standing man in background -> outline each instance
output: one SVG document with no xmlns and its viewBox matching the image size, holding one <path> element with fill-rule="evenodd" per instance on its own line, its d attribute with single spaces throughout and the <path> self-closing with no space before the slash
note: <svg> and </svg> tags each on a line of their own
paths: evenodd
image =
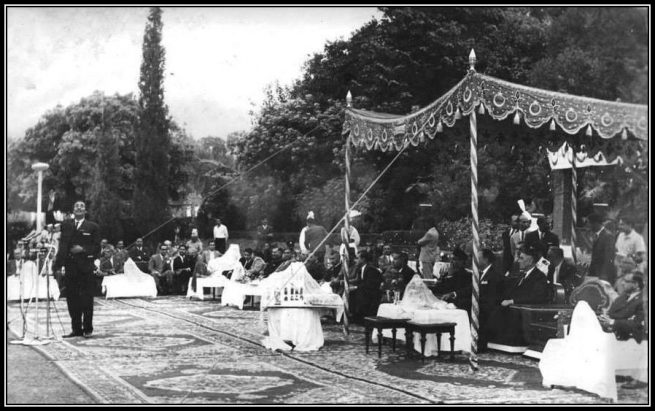
<svg viewBox="0 0 655 411">
<path fill-rule="evenodd" d="M 100 239 L 99 226 L 93 222 L 85 220 L 86 209 L 84 201 L 79 201 L 74 204 L 74 220 L 65 222 L 63 226 L 60 245 L 53 268 L 55 272 L 60 272 L 62 266 L 66 268 L 63 280 L 66 290 L 68 311 L 71 318 L 72 332 L 63 338 L 82 336 L 89 338 L 93 335 L 93 304 L 95 283 L 94 270 L 94 260 L 99 257 L 100 249 Z"/>
<path fill-rule="evenodd" d="M 216 250 L 223 254 L 225 253 L 227 247 L 228 235 L 228 231 L 227 226 L 223 225 L 220 218 L 215 218 L 216 224 L 213 229 L 213 233 L 215 246 Z"/>
<path fill-rule="evenodd" d="M 429 218 L 427 221 L 428 230 L 417 243 L 420 248 L 419 260 L 420 264 L 420 269 L 423 279 L 430 279 L 434 278 L 433 269 L 439 255 L 439 249 L 438 245 L 439 237 L 439 233 L 434 225 L 436 225 L 433 219 Z"/>
</svg>

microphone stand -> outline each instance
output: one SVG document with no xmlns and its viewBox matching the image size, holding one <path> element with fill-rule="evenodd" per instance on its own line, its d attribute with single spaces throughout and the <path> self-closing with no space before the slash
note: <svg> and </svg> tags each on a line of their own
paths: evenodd
<svg viewBox="0 0 655 411">
<path fill-rule="evenodd" d="M 47 262 L 52 250 L 53 245 L 47 245 L 48 251 L 45 257 L 43 265 L 39 271 L 39 267 L 41 260 L 40 249 L 34 249 L 29 251 L 37 253 L 37 260 L 36 293 L 35 300 L 36 320 L 34 330 L 35 337 L 31 340 L 23 339 L 23 345 L 45 345 L 50 343 L 49 328 L 49 289 L 48 287 L 47 295 L 48 301 L 47 303 L 48 311 L 46 315 L 46 331 L 48 335 L 43 338 L 39 336 L 39 279 L 44 272 L 47 272 Z M 49 288 L 49 277 L 46 281 Z"/>
<path fill-rule="evenodd" d="M 23 275 L 22 270 L 23 272 L 24 264 L 29 260 L 25 259 L 21 265 L 21 269 L 18 273 L 19 279 L 19 299 L 21 318 L 23 319 L 22 330 L 21 334 L 20 339 L 10 341 L 11 344 L 22 344 L 26 341 L 27 325 L 27 311 L 32 300 L 31 295 L 29 299 L 27 309 L 24 304 L 23 287 L 24 289 Z M 20 241 L 23 243 L 29 243 L 30 240 L 35 237 L 35 232 L 29 234 Z M 21 257 L 25 257 L 23 253 L 26 250 L 22 250 Z"/>
</svg>

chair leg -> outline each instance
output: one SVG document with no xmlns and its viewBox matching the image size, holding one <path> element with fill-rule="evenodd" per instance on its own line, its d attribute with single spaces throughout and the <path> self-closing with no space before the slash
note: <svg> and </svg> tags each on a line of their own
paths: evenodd
<svg viewBox="0 0 655 411">
<path fill-rule="evenodd" d="M 408 326 L 405 330 L 405 334 L 406 348 L 408 355 L 408 357 L 410 357 L 412 353 L 413 349 L 413 333 L 409 327 Z"/>
<path fill-rule="evenodd" d="M 455 359 L 454 358 L 454 344 L 455 340 L 454 333 L 454 329 L 451 329 L 450 332 L 450 342 L 451 356 L 451 360 Z"/>
<path fill-rule="evenodd" d="M 369 344 L 370 340 L 371 330 L 369 327 L 365 327 L 365 340 L 366 354 L 370 353 L 369 352 Z"/>
<path fill-rule="evenodd" d="M 396 333 L 397 331 L 395 327 L 393 328 L 392 329 L 392 351 L 395 352 L 396 340 Z"/>
<path fill-rule="evenodd" d="M 421 344 L 421 353 L 422 361 L 425 361 L 425 353 L 424 355 L 426 340 L 426 333 L 423 331 L 421 331 L 421 336 L 420 340 Z"/>
<path fill-rule="evenodd" d="M 378 328 L 378 357 L 381 358 L 382 344 L 383 335 L 382 334 L 382 328 Z"/>
<path fill-rule="evenodd" d="M 442 354 L 441 353 L 441 332 L 436 332 L 437 343 L 437 347 L 438 355 Z"/>
</svg>

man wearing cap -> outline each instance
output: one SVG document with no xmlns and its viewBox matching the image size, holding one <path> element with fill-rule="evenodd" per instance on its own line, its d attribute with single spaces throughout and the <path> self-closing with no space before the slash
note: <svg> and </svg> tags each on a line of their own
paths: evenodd
<svg viewBox="0 0 655 411">
<path fill-rule="evenodd" d="M 99 226 L 95 223 L 85 219 L 86 209 L 84 201 L 79 201 L 74 204 L 73 210 L 75 219 L 66 222 L 62 227 L 62 233 L 60 245 L 53 267 L 54 272 L 60 273 L 62 267 L 65 267 L 65 274 L 63 280 L 66 290 L 66 297 L 69 314 L 71 318 L 72 332 L 63 337 L 67 338 L 81 336 L 88 338 L 92 336 L 93 328 L 93 305 L 95 286 L 94 267 L 94 260 L 100 256 L 100 239 Z"/>
<path fill-rule="evenodd" d="M 589 275 L 597 277 L 608 282 L 613 285 L 616 279 L 616 273 L 614 264 L 615 252 L 615 246 L 614 235 L 605 228 L 603 219 L 601 215 L 597 213 L 593 213 L 587 218 L 592 231 L 594 240 L 593 243 L 591 259 L 589 266 Z"/>
<path fill-rule="evenodd" d="M 512 305 L 523 304 L 543 304 L 548 302 L 551 297 L 551 293 L 546 275 L 535 266 L 540 256 L 540 251 L 533 247 L 525 245 L 517 251 L 520 274 L 516 279 L 508 279 L 508 284 L 504 284 L 505 294 L 498 308 L 491 314 L 485 334 L 489 336 L 489 342 L 514 346 L 522 346 L 526 345 L 523 335 L 522 319 L 520 311 L 511 308 Z"/>
<path fill-rule="evenodd" d="M 315 255 L 318 261 L 320 262 L 324 261 L 325 251 L 325 247 L 323 246 L 317 248 L 322 241 L 328 236 L 327 231 L 323 226 L 315 224 L 315 218 L 314 213 L 310 211 L 307 217 L 307 225 L 301 232 L 299 241 L 302 253 L 304 254 L 309 254 L 315 251 Z"/>
</svg>

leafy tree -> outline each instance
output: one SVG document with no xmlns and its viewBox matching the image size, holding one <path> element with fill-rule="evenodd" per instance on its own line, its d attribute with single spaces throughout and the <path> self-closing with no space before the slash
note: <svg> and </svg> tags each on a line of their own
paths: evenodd
<svg viewBox="0 0 655 411">
<path fill-rule="evenodd" d="M 165 51 L 161 43 L 163 25 L 161 20 L 162 10 L 155 6 L 150 12 L 146 25 L 143 43 L 143 56 L 139 86 L 139 124 L 135 144 L 136 150 L 134 204 L 134 215 L 138 224 L 142 231 L 149 231 L 169 218 L 168 201 L 170 194 L 169 175 L 170 127 L 168 116 L 168 109 L 164 101 L 164 91 L 163 84 L 165 61 Z"/>
</svg>

